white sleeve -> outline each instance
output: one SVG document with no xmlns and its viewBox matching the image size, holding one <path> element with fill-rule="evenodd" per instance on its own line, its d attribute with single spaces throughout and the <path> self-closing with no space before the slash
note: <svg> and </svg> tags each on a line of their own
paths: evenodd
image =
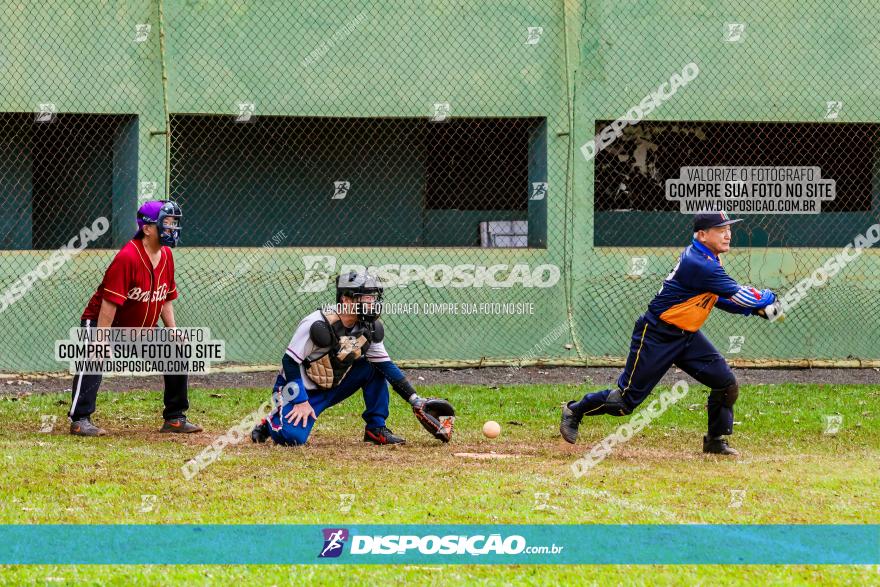
<svg viewBox="0 0 880 587">
<path fill-rule="evenodd" d="M 300 322 L 286 350 L 286 354 L 301 364 L 305 358 L 309 356 L 314 350 L 314 344 L 310 337 L 310 329 L 315 320 L 313 315 L 309 315 Z"/>
<path fill-rule="evenodd" d="M 390 361 L 390 357 L 384 345 L 384 342 L 379 342 L 377 343 L 371 343 L 365 355 L 370 362 L 383 362 Z"/>
</svg>

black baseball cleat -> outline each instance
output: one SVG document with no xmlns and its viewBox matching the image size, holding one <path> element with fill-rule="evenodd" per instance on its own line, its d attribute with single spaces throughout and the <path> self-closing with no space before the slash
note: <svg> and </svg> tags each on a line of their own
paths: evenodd
<svg viewBox="0 0 880 587">
<path fill-rule="evenodd" d="M 384 427 L 372 428 L 366 428 L 365 431 L 363 441 L 366 442 L 370 442 L 377 445 L 404 444 L 405 440 L 402 438 L 393 434 L 391 430 L 383 426 Z"/>
<path fill-rule="evenodd" d="M 203 431 L 201 427 L 190 422 L 184 417 L 181 418 L 175 418 L 166 420 L 159 431 L 161 433 L 195 433 Z"/>
<path fill-rule="evenodd" d="M 83 418 L 72 422 L 71 421 L 70 430 L 70 434 L 73 435 L 90 437 L 103 436 L 107 435 L 107 432 L 103 429 L 91 422 L 90 418 Z"/>
<path fill-rule="evenodd" d="M 560 426 L 560 432 L 565 441 L 572 444 L 576 443 L 578 436 L 578 429 L 584 414 L 577 414 L 568 407 L 573 402 L 568 402 L 562 406 L 562 414 Z"/>
<path fill-rule="evenodd" d="M 252 442 L 257 443 L 263 443 L 267 441 L 270 437 L 270 431 L 268 423 L 266 419 L 264 419 L 255 426 L 251 433 L 251 438 Z"/>
<path fill-rule="evenodd" d="M 729 446 L 727 441 L 724 437 L 711 438 L 708 436 L 704 436 L 703 441 L 703 453 L 738 456 L 739 452 Z"/>
</svg>

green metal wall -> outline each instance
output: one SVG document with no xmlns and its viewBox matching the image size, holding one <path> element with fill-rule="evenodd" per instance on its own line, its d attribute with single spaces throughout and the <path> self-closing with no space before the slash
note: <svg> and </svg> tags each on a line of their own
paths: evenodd
<svg viewBox="0 0 880 587">
<path fill-rule="evenodd" d="M 415 247 L 265 248 L 184 247 L 175 252 L 181 298 L 176 304 L 179 324 L 206 326 L 226 341 L 229 359 L 249 363 L 276 363 L 299 318 L 330 298 L 330 294 L 297 293 L 305 255 L 336 254 L 338 263 L 557 264 L 565 277 L 552 289 L 465 289 L 406 288 L 388 292 L 388 302 L 533 302 L 534 316 L 387 316 L 388 348 L 400 360 L 514 360 L 528 353 L 560 361 L 623 356 L 633 323 L 676 260 L 678 248 L 594 248 L 592 168 L 578 150 L 593 135 L 596 120 L 615 119 L 685 64 L 696 60 L 702 72 L 696 80 L 651 115 L 657 120 L 776 121 L 822 122 L 824 100 L 842 99 L 846 105 L 839 122 L 878 122 L 880 46 L 870 22 L 880 21 L 880 7 L 872 2 L 705 2 L 609 1 L 599 2 L 507 0 L 328 2 L 142 1 L 7 3 L 0 14 L 0 29 L 5 45 L 0 68 L 0 112 L 32 112 L 38 103 L 55 102 L 60 113 L 117 113 L 137 116 L 137 182 L 156 181 L 158 195 L 166 192 L 170 175 L 169 114 L 236 114 L 240 101 L 254 102 L 258 115 L 341 117 L 427 117 L 436 101 L 450 101 L 453 116 L 547 118 L 547 248 L 500 249 Z M 873 250 L 798 307 L 796 318 L 777 325 L 715 313 L 705 329 L 718 342 L 733 334 L 747 336 L 741 358 L 877 358 L 879 257 Z M 52 343 L 74 325 L 114 251 L 102 250 L 82 254 L 0 315 L 0 371 L 59 370 L 52 360 Z M 783 290 L 819 266 L 835 249 L 740 249 L 728 255 L 726 267 L 737 280 Z M 0 292 L 50 252 L 0 251 Z M 307 67 L 302 62 L 344 25 L 352 23 L 352 31 Z M 725 22 L 747 22 L 748 43 L 724 43 Z M 0 143 L 0 168 L 26 165 L 26 156 L 13 157 L 15 144 Z M 638 280 L 626 276 L 630 256 L 649 257 L 649 271 Z M 133 198 L 115 194 L 113 219 L 124 218 Z M 566 323 L 569 332 L 536 352 L 537 341 Z M 139 22 L 152 25 L 147 42 L 132 43 Z M 526 28 L 543 26 L 540 43 L 526 45 Z M 279 218 L 279 228 L 291 234 L 298 218 Z M 14 197 L 11 185 L 0 185 L 0 198 Z M 853 237 L 868 226 L 852 225 Z"/>
<path fill-rule="evenodd" d="M 842 100 L 845 106 L 836 123 L 880 121 L 880 67 L 880 51 L 869 23 L 880 17 L 880 5 L 869 1 L 823 2 L 782 0 L 775 2 L 585 2 L 576 82 L 575 135 L 581 144 L 593 136 L 595 120 L 616 119 L 689 61 L 698 63 L 699 77 L 651 114 L 651 120 L 824 122 L 826 100 Z M 771 324 L 715 311 L 703 331 L 725 351 L 728 336 L 745 336 L 741 358 L 878 358 L 877 334 L 880 323 L 880 256 L 872 249 L 821 289 L 814 290 L 784 324 Z M 583 334 L 583 353 L 590 355 L 621 355 L 634 321 L 676 262 L 680 249 L 641 249 L 593 248 L 593 166 L 575 154 L 573 202 L 575 232 L 573 258 L 588 261 L 574 264 L 572 294 L 576 331 Z M 840 249 L 794 248 L 745 248 L 726 254 L 726 270 L 738 280 L 784 292 Z M 878 221 L 877 209 L 846 227 L 847 241 Z M 626 275 L 631 256 L 648 256 L 648 271 L 637 280 Z M 745 23 L 743 42 L 725 43 L 726 23 Z M 611 306 L 596 300 L 611 296 L 622 311 L 607 311 Z M 644 224 L 634 223 L 619 230 L 645 230 Z M 681 245 L 688 243 L 691 234 L 682 229 Z M 596 314 L 597 307 L 608 326 L 603 326 Z"/>
</svg>

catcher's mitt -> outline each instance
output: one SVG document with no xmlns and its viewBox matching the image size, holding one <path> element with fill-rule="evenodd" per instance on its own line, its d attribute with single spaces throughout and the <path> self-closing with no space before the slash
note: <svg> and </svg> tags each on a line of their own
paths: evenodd
<svg viewBox="0 0 880 587">
<path fill-rule="evenodd" d="M 455 416 L 455 411 L 452 405 L 446 400 L 434 398 L 417 398 L 412 405 L 413 411 L 416 417 L 425 429 L 436 438 L 444 442 L 449 442 L 452 435 Z"/>
</svg>

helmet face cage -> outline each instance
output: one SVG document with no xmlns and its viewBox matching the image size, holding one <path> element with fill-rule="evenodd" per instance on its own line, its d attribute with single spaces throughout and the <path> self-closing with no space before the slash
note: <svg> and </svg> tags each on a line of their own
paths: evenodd
<svg viewBox="0 0 880 587">
<path fill-rule="evenodd" d="M 175 202 L 168 200 L 163 205 L 159 212 L 156 224 L 159 237 L 160 244 L 173 248 L 179 243 L 182 215 L 180 208 Z M 177 224 L 172 227 L 164 227 L 164 221 L 166 217 L 177 218 Z"/>
<path fill-rule="evenodd" d="M 376 320 L 381 313 L 381 307 L 383 296 L 381 287 L 373 291 L 359 292 L 354 294 L 354 298 L 357 304 L 358 314 L 362 321 L 371 322 Z M 368 303 L 362 302 L 360 298 L 364 296 L 373 296 L 373 301 Z"/>
<path fill-rule="evenodd" d="M 353 271 L 339 276 L 337 280 L 336 302 L 340 305 L 343 296 L 352 298 L 357 305 L 358 315 L 361 320 L 368 322 L 376 321 L 380 314 L 384 290 L 376 279 L 368 274 Z M 366 303 L 361 301 L 362 296 L 374 296 L 373 301 Z"/>
</svg>

